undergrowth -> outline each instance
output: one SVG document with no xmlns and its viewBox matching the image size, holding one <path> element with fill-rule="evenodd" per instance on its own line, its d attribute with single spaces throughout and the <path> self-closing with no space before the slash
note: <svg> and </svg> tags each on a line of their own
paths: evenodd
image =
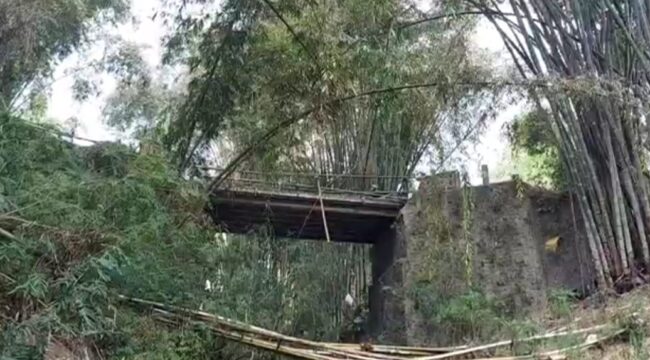
<svg viewBox="0 0 650 360">
<path fill-rule="evenodd" d="M 14 240 L 6 237 L 0 240 L 0 273 L 2 330 L 1 357 L 6 358 L 38 358 L 54 336 L 64 342 L 81 340 L 95 349 L 103 349 L 120 338 L 116 320 L 117 310 L 110 297 L 120 283 L 120 291 L 137 294 L 138 290 L 147 289 L 146 282 L 128 286 L 147 250 L 156 244 L 159 251 L 152 257 L 164 253 L 162 243 L 185 233 L 175 229 L 180 217 L 189 211 L 198 212 L 192 205 L 203 202 L 197 187 L 175 180 L 164 164 L 164 159 L 156 156 L 136 156 L 132 150 L 124 146 L 105 144 L 89 150 L 74 146 L 60 139 L 45 125 L 34 126 L 19 119 L 4 115 L 0 119 L 0 227 L 15 235 Z M 199 241 L 201 235 L 207 240 L 208 231 L 195 231 L 192 240 Z"/>
<path fill-rule="evenodd" d="M 106 359 L 181 359 L 266 358 L 270 356 L 214 337 L 208 330 L 194 327 L 171 328 L 157 323 L 153 318 L 116 302 L 117 293 L 215 313 L 301 337 L 336 342 L 341 328 L 340 308 L 350 276 L 342 270 L 351 248 L 320 242 L 300 242 L 276 239 L 258 232 L 244 237 L 217 233 L 203 210 L 207 200 L 202 185 L 179 178 L 169 166 L 163 151 L 140 153 L 126 146 L 106 143 L 84 148 L 72 145 L 55 135 L 57 130 L 41 123 L 37 127 L 18 118 L 0 114 L 0 229 L 6 232 L 0 235 L 0 359 L 41 359 L 53 343 L 62 344 L 71 351 L 85 351 Z M 519 339 L 542 331 L 536 323 L 514 319 L 507 306 L 481 293 L 470 280 L 466 259 L 472 251 L 469 241 L 450 246 L 452 232 L 441 217 L 433 215 L 422 222 L 422 244 L 414 244 L 422 262 L 409 265 L 415 282 L 410 290 L 415 309 L 431 329 L 458 343 L 508 338 Z M 568 317 L 574 309 L 574 300 L 567 294 L 554 292 L 548 302 L 554 317 Z M 635 326 L 629 335 L 640 357 L 645 355 L 645 331 Z M 519 354 L 530 354 L 536 348 L 516 343 L 512 349 Z"/>
<path fill-rule="evenodd" d="M 244 242 L 234 236 L 215 236 L 215 228 L 203 212 L 206 200 L 201 185 L 176 177 L 162 152 L 140 154 L 125 146 L 107 143 L 85 148 L 72 145 L 57 136 L 55 129 L 42 124 L 36 126 L 9 115 L 0 115 L 0 228 L 8 233 L 0 237 L 0 359 L 41 359 L 52 342 L 62 344 L 72 352 L 83 349 L 103 358 L 172 359 L 202 359 L 250 356 L 251 350 L 214 339 L 208 332 L 167 328 L 115 302 L 115 294 L 145 298 L 213 312 L 293 334 L 319 339 L 335 340 L 339 324 L 334 307 L 321 300 L 329 298 L 338 303 L 345 294 L 339 287 L 344 281 L 335 276 L 340 254 L 349 249 L 320 244 L 287 242 L 251 234 Z M 214 285 L 205 289 L 206 279 Z"/>
<path fill-rule="evenodd" d="M 502 327 L 507 320 L 502 315 L 502 306 L 496 301 L 487 297 L 481 292 L 477 290 L 469 290 L 463 294 L 449 295 L 440 293 L 439 288 L 432 284 L 419 284 L 413 291 L 416 309 L 430 327 L 444 334 L 445 340 L 454 343 L 464 343 L 480 339 L 490 339 L 495 333 L 500 332 Z"/>
</svg>

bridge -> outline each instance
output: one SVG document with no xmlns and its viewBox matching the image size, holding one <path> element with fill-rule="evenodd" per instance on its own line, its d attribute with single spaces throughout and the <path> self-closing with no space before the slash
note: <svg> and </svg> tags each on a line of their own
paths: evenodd
<svg viewBox="0 0 650 360">
<path fill-rule="evenodd" d="M 404 177 L 318 174 L 274 174 L 250 172 L 241 172 L 220 183 L 210 194 L 209 214 L 220 230 L 227 233 L 250 234 L 265 228 L 279 238 L 305 239 L 346 243 L 371 245 L 370 258 L 371 268 L 368 288 L 364 289 L 369 306 L 368 329 L 370 335 L 397 343 L 405 342 L 405 332 L 393 330 L 403 322 L 403 314 L 390 289 L 402 285 L 401 273 L 396 263 L 405 256 L 403 225 L 401 213 L 409 198 L 409 191 L 413 179 Z M 458 176 L 451 176 L 451 182 L 458 183 Z M 392 191 L 381 191 L 377 189 L 396 189 Z"/>
<path fill-rule="evenodd" d="M 277 237 L 303 239 L 322 240 L 338 242 L 375 244 L 392 226 L 409 197 L 406 191 L 372 191 L 350 190 L 349 188 L 360 187 L 372 181 L 395 183 L 395 188 L 399 188 L 400 177 L 374 177 L 353 175 L 290 174 L 278 177 L 266 174 L 249 172 L 242 179 L 241 174 L 225 182 L 210 194 L 210 213 L 214 221 L 224 232 L 244 234 L 253 232 L 266 225 Z M 347 190 L 342 187 L 349 186 Z"/>
</svg>

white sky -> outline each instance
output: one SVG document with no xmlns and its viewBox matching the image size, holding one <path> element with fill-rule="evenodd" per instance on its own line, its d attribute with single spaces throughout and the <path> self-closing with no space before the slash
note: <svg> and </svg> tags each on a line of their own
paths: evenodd
<svg viewBox="0 0 650 360">
<path fill-rule="evenodd" d="M 52 86 L 47 116 L 61 123 L 72 117 L 78 118 L 81 124 L 77 131 L 78 136 L 96 140 L 116 140 L 120 138 L 120 134 L 106 126 L 102 120 L 102 111 L 108 96 L 115 90 L 116 82 L 111 76 L 102 76 L 101 95 L 80 103 L 75 100 L 72 95 L 73 76 L 66 75 L 80 64 L 87 63 L 88 57 L 80 59 L 79 53 L 75 53 L 58 65 L 53 76 L 55 80 Z M 162 50 L 161 40 L 165 29 L 159 16 L 156 21 L 152 20 L 156 8 L 161 6 L 161 0 L 131 0 L 131 7 L 134 20 L 121 25 L 116 29 L 111 29 L 111 32 L 127 40 L 143 46 L 143 58 L 153 69 L 160 68 Z M 94 59 L 100 58 L 103 54 L 104 42 L 99 42 L 84 52 Z"/>
<path fill-rule="evenodd" d="M 94 58 L 101 57 L 105 43 L 99 42 L 86 51 L 82 60 L 77 52 L 63 61 L 55 69 L 47 116 L 61 123 L 72 117 L 78 118 L 81 124 L 77 131 L 78 136 L 96 140 L 117 140 L 123 135 L 108 128 L 102 121 L 102 110 L 107 98 L 115 88 L 115 80 L 107 76 L 102 76 L 101 95 L 81 103 L 75 101 L 72 95 L 73 76 L 66 75 L 79 64 L 87 61 L 89 57 Z M 159 69 L 162 52 L 161 40 L 166 31 L 160 16 L 152 20 L 154 13 L 161 5 L 161 0 L 131 0 L 133 20 L 110 31 L 128 40 L 144 46 L 143 57 L 153 69 Z M 500 129 L 522 110 L 522 104 L 516 104 L 502 111 L 482 135 L 479 142 L 469 148 L 464 161 L 472 183 L 480 183 L 480 166 L 486 163 L 494 176 L 494 171 L 507 155 L 508 144 Z M 506 63 L 507 59 L 503 43 L 499 35 L 487 22 L 480 24 L 474 36 L 476 47 L 498 54 L 497 62 Z M 422 9 L 428 9 L 430 0 L 418 0 Z M 427 171 L 427 166 L 420 166 L 419 170 Z"/>
</svg>

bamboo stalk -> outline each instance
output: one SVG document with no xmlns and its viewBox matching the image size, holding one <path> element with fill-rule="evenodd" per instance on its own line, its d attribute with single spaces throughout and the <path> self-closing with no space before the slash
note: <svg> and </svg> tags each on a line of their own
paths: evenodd
<svg viewBox="0 0 650 360">
<path fill-rule="evenodd" d="M 0 228 L 0 235 L 1 235 L 11 240 L 17 241 L 15 240 L 17 240 L 16 236 L 11 233 L 7 231 L 2 228 Z"/>
<path fill-rule="evenodd" d="M 318 194 L 321 210 L 322 220 L 327 242 L 331 242 L 329 231 L 329 229 L 325 212 L 325 206 L 324 208 L 322 193 L 320 184 L 320 180 L 317 181 L 318 189 Z"/>
<path fill-rule="evenodd" d="M 523 78 L 567 78 L 586 77 L 593 80 L 594 86 L 554 91 L 550 88 L 533 89 L 532 93 L 539 108 L 549 108 L 541 105 L 545 99 L 553 115 L 551 125 L 577 192 L 589 247 L 601 286 L 610 288 L 619 276 L 628 274 L 639 260 L 650 267 L 650 245 L 646 232 L 650 227 L 650 203 L 648 183 L 643 174 L 645 166 L 639 159 L 640 148 L 639 122 L 643 116 L 638 103 L 647 103 L 650 86 L 650 53 L 645 45 L 650 41 L 650 8 L 646 2 L 635 0 L 573 0 L 564 2 L 537 0 L 508 0 L 515 20 L 508 19 L 496 0 L 467 0 L 475 9 L 482 10 L 502 37 Z M 612 95 L 605 97 L 601 91 L 611 91 Z"/>
<path fill-rule="evenodd" d="M 369 345 L 373 352 L 384 352 L 388 353 L 394 351 L 411 351 L 413 352 L 434 354 L 445 353 L 453 351 L 463 350 L 468 348 L 468 346 L 446 347 L 428 347 L 406 346 L 385 345 L 381 345 L 369 344 Z M 344 343 L 324 343 L 328 345 L 341 348 L 361 348 L 365 345 L 360 344 Z"/>
<path fill-rule="evenodd" d="M 516 340 L 505 340 L 503 341 L 495 342 L 490 344 L 482 345 L 468 348 L 443 354 L 419 358 L 416 360 L 439 360 L 456 358 L 456 357 L 469 355 L 475 353 L 513 345 Z M 554 338 L 571 336 L 600 331 L 610 328 L 608 325 L 598 325 L 593 327 L 577 330 L 551 333 L 529 337 L 524 339 L 518 340 L 516 342 L 520 343 L 525 342 L 531 342 L 550 339 Z"/>
<path fill-rule="evenodd" d="M 605 139 L 608 157 L 608 161 L 611 185 L 613 192 L 611 196 L 613 204 L 613 215 L 615 223 L 615 232 L 618 245 L 619 256 L 626 273 L 629 268 L 629 263 L 625 245 L 629 237 L 629 233 L 625 237 L 623 218 L 625 210 L 624 206 L 621 202 L 623 201 L 623 195 L 620 189 L 620 183 L 618 173 L 617 164 L 609 128 L 609 124 L 601 124 Z"/>
</svg>

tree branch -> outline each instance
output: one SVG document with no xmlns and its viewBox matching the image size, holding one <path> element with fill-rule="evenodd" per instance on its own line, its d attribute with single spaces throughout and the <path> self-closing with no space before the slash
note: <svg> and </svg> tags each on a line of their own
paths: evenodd
<svg viewBox="0 0 650 360">
<path fill-rule="evenodd" d="M 485 10 L 470 10 L 461 12 L 440 14 L 424 18 L 416 21 L 408 22 L 403 23 L 398 25 L 398 30 L 402 30 L 411 27 L 417 26 L 426 23 L 445 19 L 450 18 L 467 16 L 474 15 L 488 16 L 489 15 L 494 16 L 505 17 L 514 17 L 517 15 L 513 13 L 504 12 L 493 10 L 483 9 Z M 534 21 L 545 24 L 542 20 L 536 19 L 532 21 Z"/>
<path fill-rule="evenodd" d="M 287 29 L 291 34 L 296 42 L 306 51 L 309 56 L 316 60 L 316 57 L 306 45 L 307 44 L 303 43 L 296 31 L 293 28 L 284 18 L 281 13 L 277 10 L 270 0 L 262 0 L 272 11 L 277 18 L 284 24 Z"/>
</svg>

